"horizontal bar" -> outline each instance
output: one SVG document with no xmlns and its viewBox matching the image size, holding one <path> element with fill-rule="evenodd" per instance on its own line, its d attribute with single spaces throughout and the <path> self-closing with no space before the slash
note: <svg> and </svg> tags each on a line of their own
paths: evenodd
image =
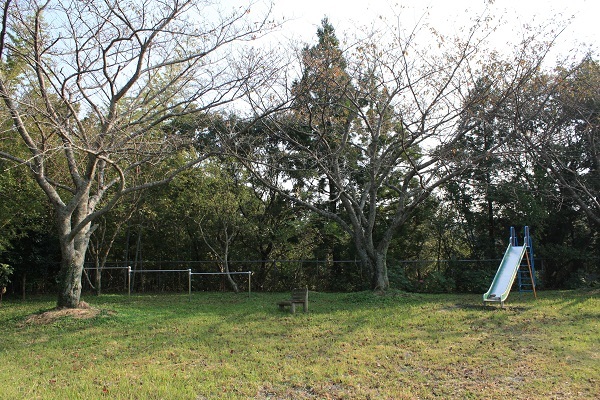
<svg viewBox="0 0 600 400">
<path fill-rule="evenodd" d="M 188 272 L 189 274 L 189 269 L 184 269 L 186 270 L 131 270 L 132 273 L 137 273 L 154 272 Z"/>
<path fill-rule="evenodd" d="M 228 272 L 230 273 L 225 272 L 221 272 L 203 273 L 197 273 L 193 272 L 190 274 L 195 275 L 218 275 L 237 274 L 252 274 L 251 270 L 246 272 Z"/>
</svg>

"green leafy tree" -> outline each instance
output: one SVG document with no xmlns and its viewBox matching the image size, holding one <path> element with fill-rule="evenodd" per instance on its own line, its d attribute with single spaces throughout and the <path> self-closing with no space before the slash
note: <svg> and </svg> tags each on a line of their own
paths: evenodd
<svg viewBox="0 0 600 400">
<path fill-rule="evenodd" d="M 2 297 L 6 291 L 6 286 L 10 283 L 10 279 L 9 279 L 13 272 L 13 268 L 7 264 L 0 263 L 0 306 L 2 302 Z"/>
<path fill-rule="evenodd" d="M 194 234 L 201 238 L 210 252 L 210 258 L 217 259 L 220 272 L 225 273 L 228 283 L 235 292 L 239 291 L 238 286 L 233 277 L 230 262 L 237 241 L 246 228 L 248 222 L 240 210 L 247 201 L 248 192 L 244 186 L 234 185 L 239 173 L 233 164 L 225 162 L 212 162 L 204 165 L 201 177 L 185 183 L 186 186 L 195 189 L 183 191 L 183 204 L 190 210 L 185 213 L 185 217 L 191 224 Z"/>
<path fill-rule="evenodd" d="M 313 251 L 318 241 L 318 233 L 308 220 L 307 211 L 298 207 L 276 191 L 256 183 L 249 177 L 247 188 L 249 189 L 248 201 L 240 205 L 240 210 L 249 223 L 240 239 L 243 246 L 249 251 L 244 253 L 245 259 L 259 260 L 259 264 L 253 264 L 253 281 L 258 288 L 264 290 L 287 290 L 293 285 L 302 285 L 304 282 L 292 282 L 282 277 L 293 276 L 287 265 L 278 264 L 276 260 L 300 260 L 313 257 Z"/>
</svg>

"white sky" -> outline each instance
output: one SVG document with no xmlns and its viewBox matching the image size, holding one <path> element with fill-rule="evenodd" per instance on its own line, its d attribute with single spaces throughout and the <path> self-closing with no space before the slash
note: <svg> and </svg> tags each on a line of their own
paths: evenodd
<svg viewBox="0 0 600 400">
<path fill-rule="evenodd" d="M 483 11 L 487 5 L 494 16 L 501 16 L 507 22 L 502 35 L 510 35 L 514 32 L 520 32 L 523 24 L 538 25 L 552 19 L 565 21 L 572 17 L 571 23 L 559 38 L 559 48 L 563 49 L 584 48 L 594 48 L 597 52 L 600 39 L 600 0 L 496 0 L 491 2 L 487 0 L 274 0 L 275 5 L 273 15 L 277 18 L 284 18 L 288 20 L 280 34 L 309 43 L 316 40 L 316 30 L 324 16 L 328 16 L 334 26 L 339 37 L 354 30 L 380 23 L 382 17 L 389 22 L 399 21 L 407 27 L 412 27 L 427 13 L 426 20 L 437 29 L 447 34 L 457 33 L 459 26 L 470 26 L 469 19 Z"/>
</svg>

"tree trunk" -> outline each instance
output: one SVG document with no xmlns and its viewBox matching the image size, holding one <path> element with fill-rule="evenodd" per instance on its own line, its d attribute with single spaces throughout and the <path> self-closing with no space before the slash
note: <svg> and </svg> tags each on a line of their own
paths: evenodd
<svg viewBox="0 0 600 400">
<path fill-rule="evenodd" d="M 96 261 L 95 270 L 96 275 L 95 276 L 95 288 L 96 296 L 100 296 L 102 292 L 102 286 L 101 288 L 102 282 L 101 275 L 103 267 L 102 269 L 97 259 Z"/>
<path fill-rule="evenodd" d="M 81 296 L 81 274 L 83 270 L 83 263 L 80 263 L 77 256 L 73 255 L 69 258 L 65 258 L 65 254 L 61 262 L 59 276 L 59 289 L 57 306 L 60 308 L 78 308 Z"/>
<path fill-rule="evenodd" d="M 373 277 L 373 281 L 372 285 L 374 291 L 386 291 L 389 287 L 389 281 L 387 267 L 386 257 L 385 253 L 375 252 L 374 268 Z"/>
<path fill-rule="evenodd" d="M 225 269 L 228 282 L 232 289 L 235 293 L 239 293 L 239 289 L 236 283 L 233 279 L 229 270 L 229 267 L 227 261 L 225 264 Z"/>
<path fill-rule="evenodd" d="M 229 249 L 229 242 L 230 238 L 226 230 L 226 240 L 224 252 L 224 268 L 226 273 L 227 279 L 231 287 L 234 291 L 235 293 L 239 293 L 239 289 L 236 283 L 233 279 L 230 273 L 229 263 L 228 259 Z"/>
<path fill-rule="evenodd" d="M 361 240 L 361 238 L 355 238 L 355 244 L 363 265 L 367 268 L 371 276 L 371 288 L 375 291 L 386 291 L 389 287 L 389 282 L 386 259 L 388 244 L 381 242 L 379 247 L 383 247 L 383 249 L 378 249 L 371 243 L 366 240 Z"/>
<path fill-rule="evenodd" d="M 59 226 L 61 254 L 61 266 L 58 277 L 59 291 L 57 305 L 58 308 L 75 308 L 79 307 L 82 287 L 82 276 L 86 254 L 89 243 L 89 239 L 91 232 L 89 223 L 73 236 L 68 235 L 71 233 L 71 217 L 59 216 Z"/>
<path fill-rule="evenodd" d="M 26 274 L 24 271 L 22 278 L 22 300 L 26 300 Z"/>
</svg>

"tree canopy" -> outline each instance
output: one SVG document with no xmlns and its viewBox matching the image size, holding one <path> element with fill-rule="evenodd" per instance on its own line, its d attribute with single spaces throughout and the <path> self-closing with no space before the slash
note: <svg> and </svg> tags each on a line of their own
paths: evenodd
<svg viewBox="0 0 600 400">
<path fill-rule="evenodd" d="M 0 92 L 3 122 L 0 138 L 0 194 L 1 262 L 37 236 L 46 246 L 53 237 L 61 255 L 58 277 L 58 306 L 75 307 L 79 304 L 86 262 L 92 262 L 99 272 L 106 263 L 173 258 L 181 262 L 212 261 L 211 268 L 228 273 L 252 266 L 256 273 L 255 285 L 263 290 L 289 288 L 299 281 L 327 289 L 477 290 L 480 285 L 459 285 L 460 280 L 487 281 L 489 275 L 451 262 L 458 259 L 493 260 L 504 247 L 509 225 L 530 225 L 542 243 L 539 255 L 547 257 L 546 282 L 553 284 L 596 277 L 599 233 L 598 62 L 591 54 L 574 64 L 558 64 L 548 69 L 546 56 L 555 37 L 526 36 L 509 55 L 486 48 L 491 27 L 481 18 L 459 37 L 442 37 L 431 27 L 374 31 L 350 41 L 340 40 L 332 22 L 325 17 L 317 29 L 315 42 L 295 48 L 296 59 L 284 68 L 274 55 L 245 45 L 270 30 L 269 14 L 254 18 L 247 7 L 219 10 L 209 1 L 143 2 L 17 2 L 3 1 L 3 24 L 0 33 Z M 433 261 L 411 269 L 405 261 Z M 235 290 L 238 282 L 229 274 L 228 285 Z M 425 41 L 416 34 L 417 30 L 430 32 Z M 25 273 L 15 264 L 25 286 Z M 101 292 L 99 276 L 94 285 Z"/>
</svg>

